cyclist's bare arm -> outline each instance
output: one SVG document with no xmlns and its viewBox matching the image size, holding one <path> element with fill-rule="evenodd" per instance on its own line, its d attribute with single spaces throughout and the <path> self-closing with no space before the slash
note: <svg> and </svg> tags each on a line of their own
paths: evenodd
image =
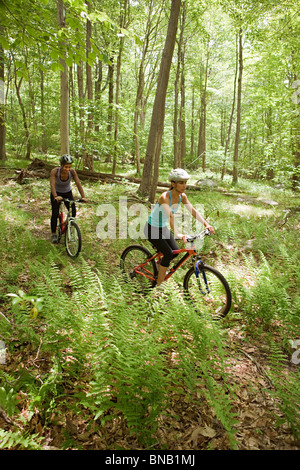
<svg viewBox="0 0 300 470">
<path fill-rule="evenodd" d="M 81 183 L 77 174 L 76 170 L 72 169 L 71 168 L 71 173 L 77 187 L 83 201 L 84 202 L 88 201 L 87 200 L 85 196 L 84 191 L 82 187 Z"/>
<path fill-rule="evenodd" d="M 58 168 L 56 167 L 51 170 L 50 177 L 50 184 L 51 192 L 54 198 L 57 202 L 59 202 L 63 199 L 61 198 L 63 197 L 57 196 L 55 187 L 55 183 L 58 171 Z"/>
</svg>

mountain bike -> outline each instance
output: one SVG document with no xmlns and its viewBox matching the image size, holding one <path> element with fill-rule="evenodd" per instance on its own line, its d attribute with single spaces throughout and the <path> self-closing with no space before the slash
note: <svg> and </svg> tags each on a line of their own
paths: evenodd
<svg viewBox="0 0 300 470">
<path fill-rule="evenodd" d="M 230 288 L 228 283 L 224 276 L 215 268 L 205 264 L 197 253 L 197 249 L 195 246 L 195 240 L 203 240 L 205 236 L 210 235 L 209 229 L 206 229 L 198 234 L 193 236 L 187 237 L 187 241 L 192 245 L 188 248 L 174 250 L 172 254 L 177 255 L 184 254 L 166 274 L 165 282 L 182 266 L 191 258 L 193 262 L 193 266 L 186 272 L 183 282 L 183 289 L 185 297 L 191 303 L 198 313 L 208 313 L 215 319 L 224 318 L 230 310 L 232 298 Z M 124 250 L 121 256 L 120 264 L 125 282 L 130 282 L 137 288 L 139 292 L 147 292 L 149 288 L 155 287 L 159 264 L 164 254 L 156 251 L 153 255 L 146 247 L 139 245 L 131 245 Z"/>
<path fill-rule="evenodd" d="M 65 221 L 62 208 L 62 203 L 58 219 L 57 232 L 57 238 L 59 243 L 63 234 L 65 234 L 65 245 L 67 253 L 71 258 L 76 258 L 79 254 L 81 250 L 82 242 L 81 233 L 79 228 L 72 214 L 72 205 L 78 202 L 82 202 L 82 199 L 74 200 L 67 199 L 63 198 L 62 202 L 69 203 L 67 215 Z"/>
</svg>

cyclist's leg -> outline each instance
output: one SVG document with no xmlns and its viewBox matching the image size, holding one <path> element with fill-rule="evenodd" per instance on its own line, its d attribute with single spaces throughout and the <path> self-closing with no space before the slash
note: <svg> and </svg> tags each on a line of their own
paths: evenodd
<svg viewBox="0 0 300 470">
<path fill-rule="evenodd" d="M 147 237 L 154 247 L 160 252 L 164 255 L 161 261 L 158 271 L 157 286 L 158 286 L 164 281 L 166 273 L 171 262 L 174 257 L 173 250 L 178 249 L 175 239 L 166 227 L 161 228 L 155 227 L 149 225 L 145 227 L 145 233 Z"/>
<path fill-rule="evenodd" d="M 64 194 L 58 193 L 58 195 L 62 196 L 62 197 L 73 201 L 74 199 L 72 191 L 66 193 L 62 193 Z M 74 204 L 72 204 L 72 217 L 76 218 L 76 205 Z M 67 209 L 68 211 L 69 209 L 70 203 L 66 202 L 65 201 L 65 205 Z"/>
<path fill-rule="evenodd" d="M 59 203 L 56 201 L 51 192 L 50 196 L 51 206 L 52 210 L 50 222 L 51 228 L 52 240 L 55 244 L 56 240 L 54 237 L 56 237 L 57 224 L 57 220 L 59 216 L 59 211 L 60 203 Z"/>
</svg>

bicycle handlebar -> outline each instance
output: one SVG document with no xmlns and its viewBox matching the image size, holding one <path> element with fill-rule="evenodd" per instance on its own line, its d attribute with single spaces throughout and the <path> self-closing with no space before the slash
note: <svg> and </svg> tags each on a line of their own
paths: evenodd
<svg viewBox="0 0 300 470">
<path fill-rule="evenodd" d="M 192 242 L 197 239 L 202 238 L 200 239 L 204 239 L 205 236 L 207 236 L 211 235 L 210 231 L 208 229 L 204 229 L 202 232 L 196 235 L 192 236 L 187 236 L 187 242 Z"/>
<path fill-rule="evenodd" d="M 83 202 L 83 199 L 82 198 L 75 200 L 71 200 L 67 198 L 62 198 L 62 201 L 71 203 L 72 204 L 76 202 L 81 203 Z"/>
</svg>

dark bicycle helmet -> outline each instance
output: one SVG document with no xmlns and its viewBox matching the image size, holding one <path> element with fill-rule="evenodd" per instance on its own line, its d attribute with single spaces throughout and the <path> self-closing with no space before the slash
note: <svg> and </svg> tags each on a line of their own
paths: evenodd
<svg viewBox="0 0 300 470">
<path fill-rule="evenodd" d="M 73 163 L 73 159 L 70 155 L 66 154 L 65 154 L 60 157 L 60 161 L 61 165 L 70 164 L 72 164 Z"/>
</svg>

